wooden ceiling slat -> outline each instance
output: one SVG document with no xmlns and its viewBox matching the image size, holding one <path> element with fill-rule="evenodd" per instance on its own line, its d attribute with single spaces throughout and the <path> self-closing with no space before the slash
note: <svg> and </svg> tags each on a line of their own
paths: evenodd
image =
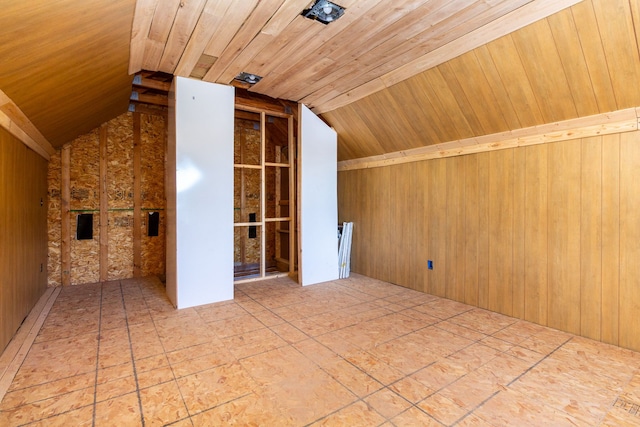
<svg viewBox="0 0 640 427">
<path fill-rule="evenodd" d="M 473 52 L 480 65 L 483 72 L 487 80 L 487 83 L 495 95 L 494 101 L 496 105 L 500 110 L 508 129 L 516 129 L 524 127 L 520 122 L 508 92 L 501 78 L 498 70 L 495 64 L 487 46 L 485 45 L 474 50 Z"/>
<path fill-rule="evenodd" d="M 556 0 L 552 2 L 540 0 L 534 0 L 525 5 L 503 16 L 480 28 L 469 32 L 455 40 L 406 63 L 398 68 L 379 77 L 383 84 L 366 83 L 371 87 L 388 87 L 399 82 L 456 57 L 475 48 L 509 33 L 570 6 L 583 0 Z M 339 107 L 358 99 L 366 93 L 362 90 L 350 90 L 333 99 L 320 103 L 316 101 L 314 111 L 319 114 Z"/>
<path fill-rule="evenodd" d="M 637 83 L 629 85 L 630 81 L 636 82 L 640 81 L 640 74 L 636 33 L 630 12 L 629 2 L 624 0 L 592 0 L 598 23 L 598 27 L 604 48 L 609 71 L 617 103 L 617 108 L 622 109 L 636 105 L 640 95 L 640 87 Z"/>
<path fill-rule="evenodd" d="M 284 0 L 260 0 L 256 6 L 233 38 L 225 48 L 203 79 L 207 81 L 227 84 L 232 80 L 224 81 L 219 81 L 221 75 L 226 69 L 250 43 L 259 33 L 260 31 L 282 4 Z"/>
<path fill-rule="evenodd" d="M 413 12 L 425 4 L 426 0 L 405 0 L 401 7 L 391 8 L 385 2 L 376 3 L 363 18 L 352 22 L 334 37 L 321 45 L 315 52 L 319 57 L 328 57 L 337 64 L 352 63 L 349 59 L 360 58 L 364 53 L 373 49 L 391 38 L 400 37 L 407 39 L 412 37 L 411 33 L 416 22 L 423 21 L 419 26 L 424 27 L 424 20 L 431 18 L 431 14 L 439 9 L 445 8 L 447 3 L 451 4 L 456 2 L 441 0 L 436 0 L 426 3 L 431 6 L 424 14 Z M 299 92 L 300 88 L 309 91 L 311 87 L 326 86 L 326 81 L 321 81 L 334 72 L 336 67 L 328 69 L 315 69 L 315 75 L 309 75 L 303 76 L 299 73 L 293 72 L 291 77 L 284 82 L 285 91 L 278 95 L 282 97 L 294 97 L 294 99 L 301 99 Z M 314 60 L 314 56 L 308 56 L 305 60 L 297 66 L 308 69 Z M 372 24 L 370 16 L 376 16 L 376 23 Z M 302 81 L 301 85 L 296 86 L 292 83 Z M 349 42 L 345 43 L 347 34 L 350 35 Z M 307 80 L 311 80 L 315 83 L 310 86 Z M 274 90 L 278 90 L 278 85 L 274 83 Z M 451 7 L 457 7 L 454 3 Z"/>
<path fill-rule="evenodd" d="M 532 85 L 545 122 L 555 122 L 575 118 L 577 114 L 576 108 L 562 64 L 547 20 L 542 20 L 520 30 L 512 35 L 528 76 L 529 80 Z"/>
<path fill-rule="evenodd" d="M 578 35 L 587 67 L 589 71 L 590 79 L 600 112 L 605 112 L 617 110 L 617 105 L 606 60 L 601 38 L 599 32 L 592 30 L 598 26 L 592 2 L 586 1 L 572 7 L 572 11 Z"/>
<path fill-rule="evenodd" d="M 189 77 L 203 54 L 207 46 L 216 32 L 220 30 L 225 24 L 224 18 L 228 9 L 232 4 L 234 0 L 209 0 L 205 6 L 203 11 L 197 24 L 174 71 L 175 76 Z"/>
<path fill-rule="evenodd" d="M 158 2 L 150 29 L 149 28 L 148 38 L 157 42 L 166 43 L 168 38 L 177 13 L 181 3 L 184 0 L 158 0 Z"/>
<path fill-rule="evenodd" d="M 129 63 L 129 74 L 134 74 L 142 69 L 142 65 L 146 41 L 151 25 L 158 0 L 137 0 L 135 8 L 130 48 Z"/>
<path fill-rule="evenodd" d="M 159 64 L 159 70 L 168 73 L 173 73 L 199 19 L 206 2 L 206 0 L 183 0 L 180 4 L 169 34 L 163 54 Z"/>
<path fill-rule="evenodd" d="M 365 46 L 365 50 L 360 51 L 356 50 L 349 54 L 359 58 L 358 62 L 340 61 L 345 66 L 324 71 L 313 86 L 306 87 L 301 99 L 316 104 L 321 104 L 326 97 L 324 93 L 315 94 L 318 90 L 322 91 L 327 85 L 334 85 L 338 92 L 342 93 L 351 86 L 365 83 L 397 68 L 407 62 L 407 57 L 413 57 L 415 51 L 423 52 L 432 50 L 472 30 L 471 25 L 482 25 L 482 21 L 475 24 L 471 21 L 480 17 L 490 21 L 496 17 L 483 17 L 488 4 L 478 1 L 471 3 L 467 1 L 452 2 L 440 0 L 430 2 L 417 10 L 415 14 L 411 14 L 387 28 L 384 40 L 375 39 L 375 47 Z M 424 21 L 431 23 L 425 31 Z M 465 22 L 464 28 L 457 24 L 461 21 Z M 434 46 L 425 46 L 425 42 L 429 42 Z M 284 97 L 291 96 L 285 92 Z"/>
<path fill-rule="evenodd" d="M 582 48 L 573 17 L 572 11 L 568 9 L 547 18 L 549 23 L 560 58 L 575 105 L 578 116 L 589 116 L 599 113 L 598 105 L 595 96 Z"/>
<path fill-rule="evenodd" d="M 456 80 L 469 103 L 466 109 L 472 111 L 478 122 L 479 128 L 475 129 L 474 133 L 477 134 L 483 133 L 488 134 L 501 132 L 509 129 L 499 106 L 495 95 L 480 65 L 474 52 L 471 52 L 454 59 L 443 65 L 450 65 Z M 469 76 L 475 76 L 470 80 Z"/>
<path fill-rule="evenodd" d="M 220 58 L 224 50 L 236 35 L 239 30 L 255 8 L 259 0 L 244 0 L 241 2 L 234 1 L 230 7 L 229 12 L 225 15 L 223 25 L 221 25 L 211 38 L 204 52 L 206 54 L 213 57 Z"/>
<path fill-rule="evenodd" d="M 514 42 L 512 36 L 506 36 L 490 43 L 486 46 L 505 86 L 508 97 L 515 110 L 521 127 L 529 127 L 543 122 L 542 114 L 535 96 L 534 91 L 528 79 L 525 68 L 520 58 Z"/>
</svg>

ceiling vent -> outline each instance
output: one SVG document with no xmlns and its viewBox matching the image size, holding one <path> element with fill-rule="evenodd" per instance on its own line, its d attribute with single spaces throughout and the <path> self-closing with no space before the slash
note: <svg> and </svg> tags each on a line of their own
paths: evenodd
<svg viewBox="0 0 640 427">
<path fill-rule="evenodd" d="M 345 9 L 342 7 L 336 4 L 326 0 L 316 0 L 310 8 L 303 11 L 301 16 L 311 19 L 316 20 L 326 25 L 340 18 L 344 13 Z"/>
<path fill-rule="evenodd" d="M 257 75 L 245 72 L 241 72 L 238 76 L 235 77 L 235 79 L 251 85 L 253 85 L 259 82 L 262 78 L 262 77 Z"/>
</svg>

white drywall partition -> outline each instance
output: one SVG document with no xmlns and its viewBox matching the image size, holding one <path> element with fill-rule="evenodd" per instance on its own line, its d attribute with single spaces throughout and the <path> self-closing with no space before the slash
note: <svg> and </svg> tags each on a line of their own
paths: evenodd
<svg viewBox="0 0 640 427">
<path fill-rule="evenodd" d="M 339 270 L 338 264 L 337 209 L 337 133 L 305 106 L 301 105 L 300 117 L 300 147 L 299 152 L 300 184 L 300 258 L 299 262 L 300 282 L 304 286 L 337 279 Z"/>
<path fill-rule="evenodd" d="M 169 157 L 175 156 L 175 272 L 167 271 L 167 294 L 177 308 L 184 308 L 232 299 L 234 295 L 233 270 L 233 201 L 234 91 L 233 87 L 184 78 L 176 77 L 173 87 L 174 91 L 170 106 L 171 125 L 169 139 Z M 167 255 L 167 269 L 169 270 L 170 253 Z"/>
</svg>

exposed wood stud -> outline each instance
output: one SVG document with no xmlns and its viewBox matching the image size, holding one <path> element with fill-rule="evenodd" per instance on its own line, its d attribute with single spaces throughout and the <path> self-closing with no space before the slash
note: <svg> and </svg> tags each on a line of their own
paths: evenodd
<svg viewBox="0 0 640 427">
<path fill-rule="evenodd" d="M 70 175 L 71 153 L 71 146 L 68 144 L 62 147 L 61 160 L 62 175 L 61 184 L 61 255 L 62 273 L 61 282 L 63 286 L 68 286 L 71 282 L 71 220 L 70 216 L 71 182 Z"/>
<path fill-rule="evenodd" d="M 142 255 L 141 251 L 142 227 L 141 192 L 141 138 L 140 113 L 133 113 L 133 174 L 134 178 L 133 189 L 133 254 L 133 277 L 140 277 L 141 273 Z"/>
<path fill-rule="evenodd" d="M 100 254 L 99 277 L 101 282 L 108 281 L 108 264 L 109 260 L 108 253 L 108 223 L 109 219 L 108 210 L 108 188 L 107 184 L 108 168 L 108 126 L 106 123 L 101 125 L 100 129 L 99 144 L 100 159 L 99 170 L 99 183 L 100 205 L 100 221 L 99 226 L 100 230 L 99 237 Z"/>
</svg>

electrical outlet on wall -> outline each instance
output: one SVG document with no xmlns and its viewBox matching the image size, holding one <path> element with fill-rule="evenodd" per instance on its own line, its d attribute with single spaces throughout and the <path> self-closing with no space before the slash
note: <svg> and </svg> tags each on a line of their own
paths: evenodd
<svg viewBox="0 0 640 427">
<path fill-rule="evenodd" d="M 427 266 L 429 270 L 433 270 L 433 262 L 432 260 L 428 260 L 427 262 Z"/>
</svg>

